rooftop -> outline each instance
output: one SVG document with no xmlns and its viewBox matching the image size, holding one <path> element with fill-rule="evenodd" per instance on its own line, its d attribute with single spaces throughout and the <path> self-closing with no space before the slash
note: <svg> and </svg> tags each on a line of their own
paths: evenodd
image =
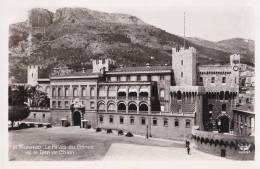
<svg viewBox="0 0 260 169">
<path fill-rule="evenodd" d="M 109 71 L 109 73 L 122 72 L 151 72 L 149 71 L 156 72 L 167 71 L 171 71 L 172 69 L 172 67 L 170 66 L 144 66 L 142 67 L 125 67 L 117 68 L 113 70 Z"/>
<path fill-rule="evenodd" d="M 234 109 L 236 111 L 244 112 L 252 114 L 256 114 L 254 112 L 254 105 L 252 104 L 246 104 L 239 106 Z"/>
</svg>

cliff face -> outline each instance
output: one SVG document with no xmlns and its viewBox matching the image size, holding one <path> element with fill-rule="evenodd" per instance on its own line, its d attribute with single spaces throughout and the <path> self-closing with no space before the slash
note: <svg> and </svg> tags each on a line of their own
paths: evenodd
<svg viewBox="0 0 260 169">
<path fill-rule="evenodd" d="M 26 81 L 26 69 L 29 64 L 38 64 L 42 65 L 48 70 L 58 64 L 65 64 L 74 69 L 80 69 L 83 67 L 90 68 L 90 58 L 109 57 L 113 58 L 121 64 L 134 65 L 144 65 L 148 62 L 152 65 L 161 65 L 166 63 L 170 64 L 171 58 L 171 47 L 183 46 L 183 38 L 166 32 L 165 31 L 150 25 L 135 17 L 130 15 L 99 12 L 83 8 L 62 8 L 53 13 L 45 9 L 36 8 L 30 11 L 27 21 L 10 25 L 9 33 L 9 46 L 10 76 L 14 76 L 18 82 Z M 223 50 L 209 46 L 203 46 L 202 44 L 187 40 L 187 45 L 197 47 L 199 58 L 199 63 L 204 64 L 215 62 L 218 63 L 225 63 L 229 61 L 229 55 L 232 53 L 228 50 Z"/>
</svg>

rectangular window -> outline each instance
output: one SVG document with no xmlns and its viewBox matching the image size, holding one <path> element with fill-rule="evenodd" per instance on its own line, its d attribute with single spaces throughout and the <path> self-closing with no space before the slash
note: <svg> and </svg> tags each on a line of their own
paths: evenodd
<svg viewBox="0 0 260 169">
<path fill-rule="evenodd" d="M 164 119 L 164 127 L 168 127 L 168 119 Z"/>
<path fill-rule="evenodd" d="M 144 125 L 146 124 L 146 121 L 144 117 L 142 117 L 141 120 L 141 124 Z"/>
<path fill-rule="evenodd" d="M 123 124 L 124 122 L 124 117 L 120 116 L 120 124 Z"/>
<path fill-rule="evenodd" d="M 181 60 L 181 65 L 183 65 L 183 60 Z"/>
<path fill-rule="evenodd" d="M 211 77 L 211 83 L 215 83 L 215 77 Z"/>
<path fill-rule="evenodd" d="M 174 126 L 177 127 L 179 126 L 179 120 L 176 119 L 174 122 Z"/>
<path fill-rule="evenodd" d="M 69 101 L 65 101 L 65 108 L 68 108 L 69 106 Z"/>
<path fill-rule="evenodd" d="M 160 80 L 163 81 L 164 80 L 164 76 L 162 76 L 164 75 L 160 76 Z"/>
<path fill-rule="evenodd" d="M 95 107 L 95 105 L 93 101 L 91 101 L 90 104 L 90 109 L 94 109 Z"/>
<path fill-rule="evenodd" d="M 134 117 L 131 117 L 130 120 L 130 124 L 133 125 L 134 123 Z"/>
<path fill-rule="evenodd" d="M 102 59 L 102 64 L 105 64 L 105 59 Z"/>
<path fill-rule="evenodd" d="M 155 118 L 153 118 L 153 126 L 157 126 L 157 119 Z"/>
<path fill-rule="evenodd" d="M 103 116 L 99 116 L 99 122 L 102 123 L 104 122 Z"/>
<path fill-rule="evenodd" d="M 183 72 L 181 72 L 181 77 L 183 77 Z"/>
<path fill-rule="evenodd" d="M 56 106 L 56 101 L 52 101 L 52 107 L 55 108 Z"/>
<path fill-rule="evenodd" d="M 165 111 L 165 107 L 166 106 L 162 105 L 160 107 L 161 112 L 164 112 Z"/>
<path fill-rule="evenodd" d="M 139 75 L 137 75 L 137 81 L 140 81 L 141 80 L 141 76 Z"/>
<path fill-rule="evenodd" d="M 226 77 L 222 77 L 222 83 L 226 83 Z"/>
<path fill-rule="evenodd" d="M 36 118 L 36 113 L 33 114 L 34 118 Z"/>
<path fill-rule="evenodd" d="M 186 120 L 186 128 L 190 128 L 191 127 L 190 120 Z"/>
<path fill-rule="evenodd" d="M 62 106 L 61 105 L 61 101 L 58 101 L 58 107 L 61 108 Z"/>
<path fill-rule="evenodd" d="M 127 75 L 127 81 L 130 81 L 130 75 Z"/>
<path fill-rule="evenodd" d="M 151 75 L 148 75 L 147 77 L 148 79 L 146 80 L 151 81 Z"/>
<path fill-rule="evenodd" d="M 113 116 L 110 116 L 109 119 L 109 123 L 113 123 Z"/>
<path fill-rule="evenodd" d="M 200 77 L 200 81 L 199 79 L 200 83 L 203 83 L 203 77 Z"/>
<path fill-rule="evenodd" d="M 45 114 L 42 114 L 42 118 L 45 119 Z"/>
</svg>

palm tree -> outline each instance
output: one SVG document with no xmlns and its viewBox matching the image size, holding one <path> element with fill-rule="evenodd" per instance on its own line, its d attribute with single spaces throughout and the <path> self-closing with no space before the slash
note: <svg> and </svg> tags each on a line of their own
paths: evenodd
<svg viewBox="0 0 260 169">
<path fill-rule="evenodd" d="M 29 107 L 28 104 L 28 96 L 27 87 L 25 86 L 9 86 L 9 114 L 8 118 L 11 122 L 12 124 L 12 128 L 15 121 L 19 121 L 24 119 L 28 117 L 30 113 Z"/>
</svg>

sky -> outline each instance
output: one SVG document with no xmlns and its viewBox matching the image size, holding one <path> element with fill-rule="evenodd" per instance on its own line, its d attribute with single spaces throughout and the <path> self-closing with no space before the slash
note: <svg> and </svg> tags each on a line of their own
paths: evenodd
<svg viewBox="0 0 260 169">
<path fill-rule="evenodd" d="M 48 9 L 54 12 L 57 8 L 66 7 L 83 7 L 104 12 L 117 13 L 124 13 L 136 16 L 147 23 L 153 25 L 166 31 L 180 36 L 184 36 L 184 11 L 186 14 L 186 29 L 185 33 L 187 37 L 197 37 L 212 41 L 218 41 L 231 38 L 239 37 L 254 40 L 255 35 L 254 24 L 255 20 L 254 15 L 254 3 L 250 0 L 197 0 L 162 0 L 158 1 L 146 0 L 128 0 L 126 1 L 120 0 L 54 0 L 9 0 L 6 5 L 9 7 L 6 10 L 8 17 L 8 23 L 14 23 L 23 21 L 26 19 L 28 10 L 34 7 L 40 7 Z"/>
</svg>

